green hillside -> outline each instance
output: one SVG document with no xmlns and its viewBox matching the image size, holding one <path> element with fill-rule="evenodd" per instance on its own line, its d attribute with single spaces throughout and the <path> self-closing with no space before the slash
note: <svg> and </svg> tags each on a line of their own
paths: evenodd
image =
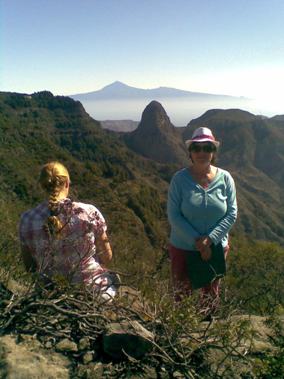
<svg viewBox="0 0 284 379">
<path fill-rule="evenodd" d="M 64 163 L 70 171 L 72 184 L 72 198 L 94 204 L 101 210 L 106 218 L 114 251 L 114 265 L 123 271 L 131 271 L 133 283 L 137 283 L 142 275 L 153 270 L 162 253 L 167 234 L 167 226 L 165 220 L 165 198 L 167 183 L 162 177 L 168 178 L 170 168 L 144 159 L 127 149 L 114 134 L 101 129 L 100 124 L 87 115 L 80 103 L 65 97 L 54 97 L 50 92 L 41 92 L 31 96 L 9 93 L 0 93 L 0 182 L 0 211 L 2 216 L 0 221 L 1 241 L 1 254 L 7 258 L 14 257 L 18 250 L 17 225 L 20 214 L 25 210 L 35 205 L 42 200 L 44 195 L 38 185 L 38 173 L 43 163 L 55 159 Z"/>
</svg>

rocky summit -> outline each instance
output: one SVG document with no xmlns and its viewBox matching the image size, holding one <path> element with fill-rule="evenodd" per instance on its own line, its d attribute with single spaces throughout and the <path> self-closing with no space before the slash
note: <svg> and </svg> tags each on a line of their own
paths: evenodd
<svg viewBox="0 0 284 379">
<path fill-rule="evenodd" d="M 144 156 L 162 163 L 185 163 L 186 157 L 184 144 L 180 138 L 179 134 L 174 126 L 171 122 L 166 112 L 161 104 L 156 101 L 151 101 L 143 112 L 141 121 L 137 129 L 130 133 L 124 134 L 124 139 L 126 143 L 131 149 Z"/>
</svg>

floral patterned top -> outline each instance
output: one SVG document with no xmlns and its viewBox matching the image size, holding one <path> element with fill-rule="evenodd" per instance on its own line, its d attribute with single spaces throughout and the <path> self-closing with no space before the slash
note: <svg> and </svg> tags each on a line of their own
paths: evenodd
<svg viewBox="0 0 284 379">
<path fill-rule="evenodd" d="M 50 214 L 47 201 L 24 213 L 21 217 L 19 228 L 19 234 L 21 243 L 30 253 L 36 262 L 38 272 L 49 277 L 56 275 L 64 276 L 70 283 L 81 283 L 90 284 L 96 280 L 97 282 L 98 275 L 106 271 L 100 265 L 96 256 L 96 247 L 95 245 L 96 237 L 106 231 L 107 227 L 104 218 L 98 209 L 93 205 L 71 201 L 68 197 L 58 202 L 58 209 L 56 213 L 63 226 L 60 233 L 59 238 L 51 237 L 44 226 L 47 218 Z"/>
</svg>

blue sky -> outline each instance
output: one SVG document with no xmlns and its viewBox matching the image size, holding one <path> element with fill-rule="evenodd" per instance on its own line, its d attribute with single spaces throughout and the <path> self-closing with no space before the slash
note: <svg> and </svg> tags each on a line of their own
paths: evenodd
<svg viewBox="0 0 284 379">
<path fill-rule="evenodd" d="M 129 85 L 142 88 L 151 88 L 166 86 L 195 91 L 257 97 L 270 102 L 282 102 L 282 93 L 284 86 L 284 0 L 79 0 L 0 0 L 0 67 L 0 87 L 2 91 L 12 91 L 30 93 L 46 89 L 56 94 L 71 94 L 96 90 L 118 79 Z"/>
</svg>

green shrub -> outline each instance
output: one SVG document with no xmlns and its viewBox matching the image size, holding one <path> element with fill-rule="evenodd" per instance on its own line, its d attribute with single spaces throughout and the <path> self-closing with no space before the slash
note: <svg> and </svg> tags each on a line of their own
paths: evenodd
<svg viewBox="0 0 284 379">
<path fill-rule="evenodd" d="M 261 314 L 270 314 L 273 309 L 278 309 L 284 306 L 284 249 L 276 243 L 260 241 L 251 241 L 240 237 L 232 241 L 232 249 L 229 254 L 228 261 L 228 274 L 226 280 L 227 292 L 226 296 L 232 300 L 233 299 L 240 304 L 241 308 L 245 311 Z"/>
</svg>

